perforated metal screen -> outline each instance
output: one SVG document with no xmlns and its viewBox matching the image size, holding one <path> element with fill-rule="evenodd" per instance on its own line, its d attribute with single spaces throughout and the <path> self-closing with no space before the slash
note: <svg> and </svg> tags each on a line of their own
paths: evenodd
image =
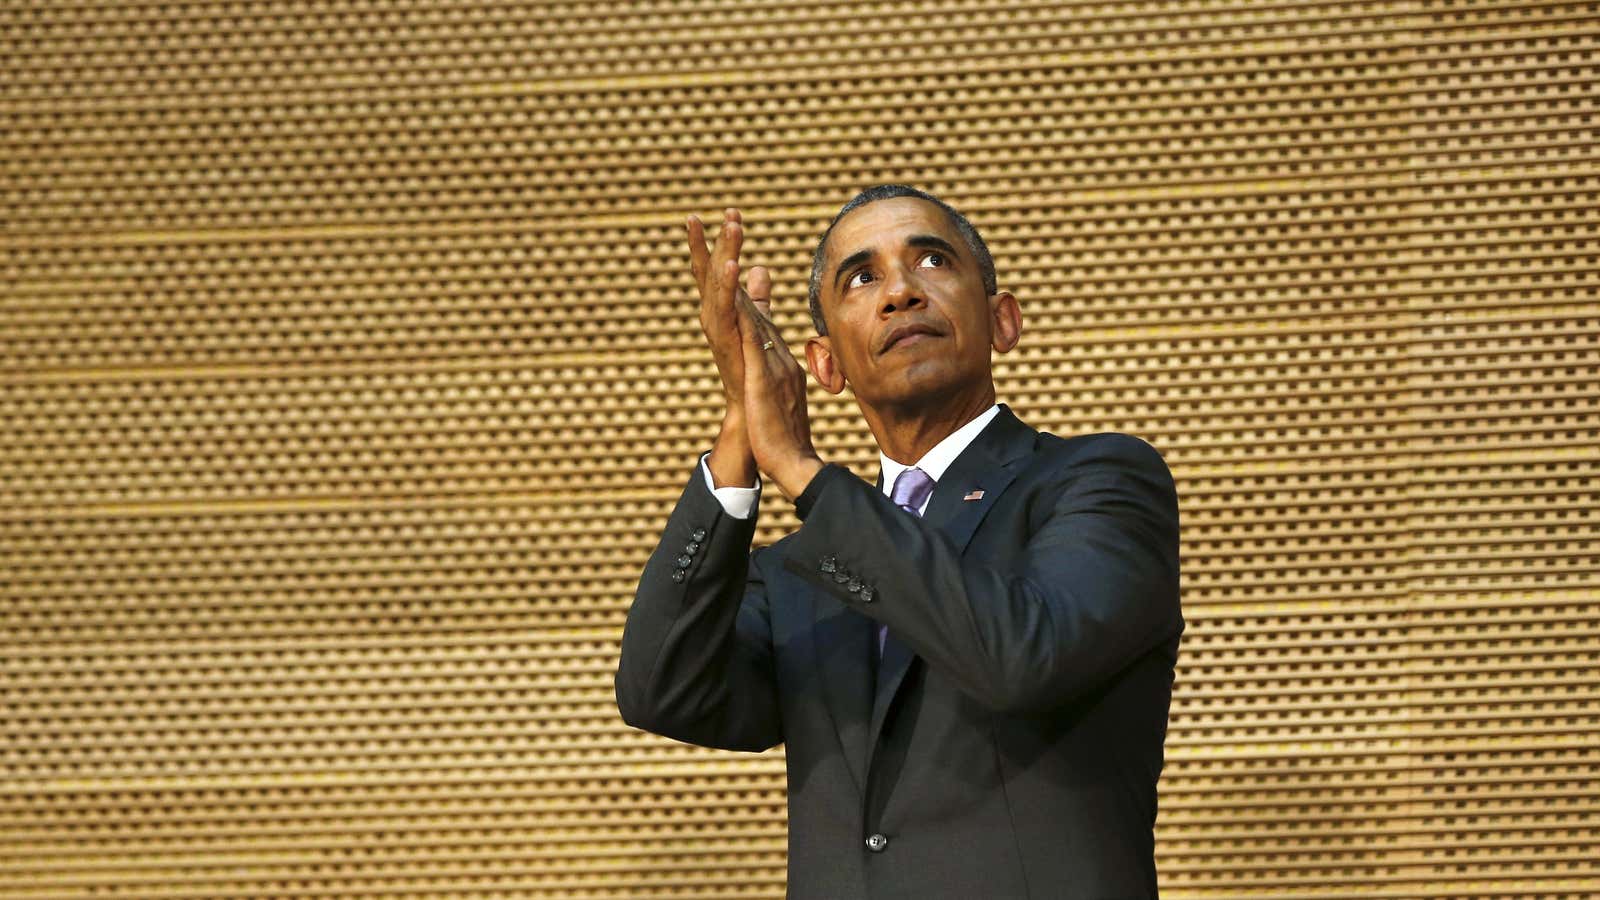
<svg viewBox="0 0 1600 900">
<path fill-rule="evenodd" d="M 1001 3 L 941 0 L 860 4 L 372 2 L 8 2 L 0 8 L 0 822 L 0 893 L 7 897 L 780 897 L 784 886 L 782 751 L 755 756 L 700 751 L 625 728 L 610 697 L 620 629 L 639 569 L 695 457 L 715 435 L 720 391 L 696 326 L 682 246 L 682 215 L 740 205 L 751 227 L 745 259 L 775 269 L 778 320 L 800 340 L 809 249 L 836 207 L 866 183 L 906 180 L 944 195 L 982 228 L 1027 320 L 1022 347 L 999 361 L 1000 394 L 1030 423 L 1059 433 L 1128 430 L 1163 450 L 1180 484 L 1187 620 L 1162 783 L 1157 855 L 1165 897 L 1588 897 L 1600 892 L 1600 563 L 1596 95 L 1600 19 L 1592 2 Z M 877 457 L 851 403 L 814 394 L 819 450 L 871 478 Z M 776 540 L 795 520 L 771 490 L 757 541 Z"/>
</svg>

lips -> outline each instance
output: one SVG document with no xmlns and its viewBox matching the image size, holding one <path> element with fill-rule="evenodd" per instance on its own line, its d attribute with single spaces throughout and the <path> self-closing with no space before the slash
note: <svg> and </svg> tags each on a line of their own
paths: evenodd
<svg viewBox="0 0 1600 900">
<path fill-rule="evenodd" d="M 888 352 L 904 339 L 916 335 L 938 336 L 940 332 L 930 326 L 923 323 L 908 323 L 892 330 L 881 344 L 880 354 Z"/>
</svg>

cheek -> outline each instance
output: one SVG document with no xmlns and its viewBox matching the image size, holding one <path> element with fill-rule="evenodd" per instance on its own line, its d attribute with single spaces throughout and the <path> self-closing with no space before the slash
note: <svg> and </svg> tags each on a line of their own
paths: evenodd
<svg viewBox="0 0 1600 900">
<path fill-rule="evenodd" d="M 875 334 L 870 318 L 859 315 L 859 305 L 855 305 L 846 315 L 841 316 L 840 324 L 841 330 L 835 334 L 836 350 L 840 352 L 846 365 L 858 368 L 873 359 L 872 346 Z"/>
</svg>

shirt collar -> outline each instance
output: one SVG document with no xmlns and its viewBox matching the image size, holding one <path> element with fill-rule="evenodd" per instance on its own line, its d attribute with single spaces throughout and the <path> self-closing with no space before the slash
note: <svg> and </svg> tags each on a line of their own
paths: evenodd
<svg viewBox="0 0 1600 900">
<path fill-rule="evenodd" d="M 939 442 L 914 464 L 937 482 L 954 461 L 998 414 L 1000 408 L 997 403 Z M 887 496 L 892 495 L 893 483 L 903 470 L 913 467 L 892 460 L 880 451 L 880 462 L 882 477 L 882 491 Z"/>
</svg>

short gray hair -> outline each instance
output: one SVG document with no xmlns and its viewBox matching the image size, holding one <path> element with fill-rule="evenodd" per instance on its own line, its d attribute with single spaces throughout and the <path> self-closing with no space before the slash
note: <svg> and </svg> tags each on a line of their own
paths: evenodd
<svg viewBox="0 0 1600 900">
<path fill-rule="evenodd" d="M 967 218 L 943 201 L 928 193 L 904 184 L 879 184 L 864 189 L 844 205 L 834 217 L 820 239 L 814 252 L 808 288 L 808 307 L 817 335 L 826 335 L 827 331 L 820 304 L 820 295 L 828 241 L 835 226 L 848 213 L 862 206 L 881 200 L 909 197 L 930 202 L 941 210 L 960 235 L 976 259 L 986 293 L 991 296 L 998 292 L 997 278 L 991 253 L 980 234 Z"/>
</svg>

